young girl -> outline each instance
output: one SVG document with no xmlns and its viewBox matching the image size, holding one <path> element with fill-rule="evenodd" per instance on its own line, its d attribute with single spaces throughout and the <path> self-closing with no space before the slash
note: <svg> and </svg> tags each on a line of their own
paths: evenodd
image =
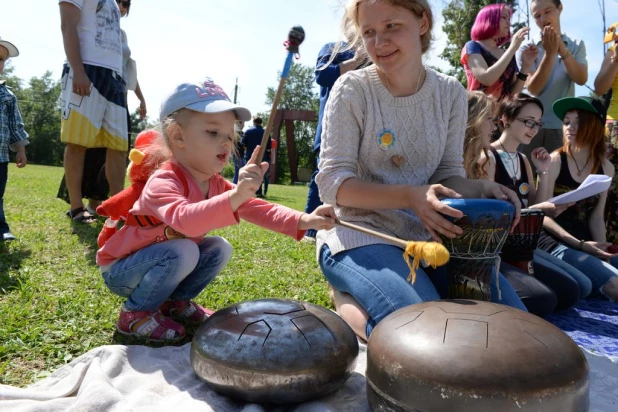
<svg viewBox="0 0 618 412">
<path fill-rule="evenodd" d="M 512 14 L 511 8 L 505 4 L 492 4 L 482 8 L 479 12 L 471 29 L 471 40 L 466 43 L 461 52 L 461 62 L 464 67 L 468 82 L 468 90 L 479 90 L 500 100 L 521 91 L 527 78 L 530 68 L 536 57 L 537 51 L 536 47 L 530 47 L 522 55 L 522 64 L 519 69 L 515 58 L 515 54 L 530 29 L 524 26 L 511 38 L 510 25 Z M 511 39 L 510 46 L 506 50 L 501 47 Z"/>
<path fill-rule="evenodd" d="M 523 206 L 543 210 L 547 215 L 555 216 L 565 210 L 567 205 L 558 206 L 548 202 L 533 205 L 536 195 L 530 171 L 531 167 L 528 159 L 517 151 L 518 145 L 528 143 L 526 135 L 533 136 L 538 128 L 515 124 L 518 118 L 538 121 L 543 111 L 539 101 L 524 94 L 519 94 L 502 102 L 498 112 L 498 117 L 504 129 L 498 140 L 492 145 L 489 140 L 495 127 L 494 102 L 480 92 L 469 92 L 468 104 L 469 114 L 464 147 L 464 166 L 470 178 L 493 180 L 516 191 Z M 575 278 L 582 282 L 583 297 L 588 296 L 590 289 L 589 281 L 581 272 L 544 251 L 536 249 L 533 260 L 535 277 L 529 276 L 516 268 L 503 262 L 501 266 L 501 271 L 513 286 L 524 303 L 531 312 L 542 317 L 552 312 L 554 308 L 562 310 L 572 306 L 580 299 L 580 288 Z M 548 155 L 538 148 L 539 158 L 533 158 L 533 162 L 548 162 Z"/>
<path fill-rule="evenodd" d="M 106 284 L 112 292 L 126 298 L 116 327 L 121 334 L 145 337 L 155 341 L 178 340 L 185 336 L 185 328 L 177 322 L 199 324 L 210 314 L 206 309 L 192 301 L 228 263 L 232 252 L 230 244 L 221 237 L 203 237 L 210 231 L 238 223 L 240 218 L 300 240 L 306 229 L 330 228 L 334 224 L 332 208 L 323 206 L 310 215 L 253 198 L 268 164 L 255 165 L 260 146 L 255 150 L 249 163 L 241 169 L 237 187 L 229 183 L 219 175 L 227 163 L 235 144 L 234 120 L 248 120 L 252 117 L 247 109 L 232 104 L 224 91 L 209 78 L 203 84 L 182 83 L 163 103 L 160 116 L 162 127 L 162 140 L 148 150 L 149 160 L 160 165 L 147 182 L 139 199 L 132 208 L 126 225 L 106 242 L 96 255 Z"/>
<path fill-rule="evenodd" d="M 452 238 L 464 231 L 446 219 L 443 214 L 457 218 L 464 214 L 439 201 L 439 197 L 492 198 L 507 199 L 519 203 L 513 192 L 493 182 L 466 179 L 462 163 L 463 139 L 467 115 L 465 90 L 456 80 L 423 66 L 422 56 L 431 46 L 432 13 L 427 0 L 388 1 L 384 0 L 349 0 L 344 17 L 346 36 L 356 55 L 369 57 L 374 65 L 344 74 L 335 83 L 325 108 L 319 169 L 316 179 L 322 200 L 337 207 L 337 215 L 342 219 L 407 240 L 440 240 L 439 233 Z M 397 309 L 416 303 L 441 298 L 438 292 L 446 283 L 446 270 L 418 269 L 414 285 L 406 281 L 409 271 L 399 248 L 375 238 L 341 227 L 317 233 L 317 248 L 319 262 L 326 278 L 335 290 L 335 305 L 341 316 L 361 338 L 366 339 L 376 324 Z M 501 301 L 494 284 L 492 296 L 496 301 L 526 310 L 521 301 L 503 278 L 500 282 Z"/>
<path fill-rule="evenodd" d="M 557 99 L 553 106 L 553 112 L 563 121 L 564 146 L 551 154 L 551 162 L 546 169 L 539 170 L 538 192 L 541 199 L 546 199 L 575 189 L 591 174 L 604 174 L 613 178 L 615 172 L 614 167 L 605 157 L 606 144 L 605 125 L 605 109 L 600 101 L 587 97 Z M 612 301 L 618 301 L 618 256 L 607 250 L 611 244 L 606 242 L 606 231 L 603 213 L 607 197 L 607 191 L 600 194 L 581 200 L 554 219 L 545 219 L 543 232 L 538 246 L 580 270 L 590 279 L 593 293 L 604 295 Z"/>
</svg>

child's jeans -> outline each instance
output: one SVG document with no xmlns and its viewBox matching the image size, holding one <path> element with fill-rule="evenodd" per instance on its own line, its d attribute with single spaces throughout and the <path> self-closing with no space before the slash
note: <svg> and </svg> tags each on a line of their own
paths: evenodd
<svg viewBox="0 0 618 412">
<path fill-rule="evenodd" d="M 3 205 L 3 198 L 5 191 L 8 178 L 8 162 L 0 162 L 0 235 L 1 235 L 10 231 L 9 227 L 6 221 Z"/>
<path fill-rule="evenodd" d="M 164 302 L 168 299 L 176 301 L 185 301 L 195 298 L 216 276 L 229 262 L 232 252 L 232 247 L 224 238 L 214 236 L 205 238 L 199 245 L 189 239 L 175 239 L 154 244 L 143 248 L 129 256 L 114 263 L 108 271 L 102 273 L 105 283 L 112 292 L 120 296 L 128 298 L 124 305 L 126 310 L 133 311 L 154 311 Z"/>
</svg>

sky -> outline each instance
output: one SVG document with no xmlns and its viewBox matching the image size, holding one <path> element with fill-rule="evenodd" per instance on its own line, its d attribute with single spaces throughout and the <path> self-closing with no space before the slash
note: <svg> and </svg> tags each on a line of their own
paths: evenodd
<svg viewBox="0 0 618 412">
<path fill-rule="evenodd" d="M 121 27 L 126 31 L 133 58 L 137 61 L 138 78 L 147 103 L 149 118 L 157 119 L 161 102 L 176 84 L 189 80 L 198 81 L 207 76 L 212 78 L 233 98 L 236 78 L 239 86 L 237 101 L 254 113 L 272 110 L 265 103 L 267 87 L 278 87 L 278 74 L 282 69 L 287 53 L 283 44 L 291 27 L 300 24 L 306 32 L 306 38 L 300 48 L 300 58 L 297 62 L 313 67 L 320 48 L 327 42 L 339 40 L 343 0 L 133 0 L 130 15 L 121 20 Z M 57 0 L 5 0 L 3 6 L 0 37 L 13 43 L 20 49 L 20 56 L 11 60 L 15 75 L 23 79 L 43 75 L 48 69 L 59 80 L 65 57 L 60 29 L 60 20 Z M 561 18 L 562 29 L 572 38 L 583 39 L 586 45 L 589 68 L 588 86 L 592 86 L 603 59 L 602 22 L 597 0 L 562 0 L 564 8 Z M 430 0 L 436 21 L 433 32 L 435 40 L 424 60 L 432 66 L 448 69 L 448 64 L 438 57 L 446 43 L 446 36 L 441 29 L 443 22 L 441 12 L 446 0 Z M 618 1 L 606 0 L 606 20 L 608 25 L 618 20 Z M 132 111 L 140 104 L 132 91 L 129 95 L 129 106 Z M 581 86 L 576 86 L 576 95 L 588 95 L 589 90 Z M 538 34 L 538 29 L 532 20 L 532 36 Z M 521 1 L 521 11 L 525 10 L 525 2 Z"/>
</svg>

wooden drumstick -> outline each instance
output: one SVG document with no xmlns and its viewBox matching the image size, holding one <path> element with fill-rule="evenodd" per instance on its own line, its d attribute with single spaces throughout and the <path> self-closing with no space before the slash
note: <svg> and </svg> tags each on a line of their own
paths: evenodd
<svg viewBox="0 0 618 412">
<path fill-rule="evenodd" d="M 416 277 L 416 270 L 420 265 L 421 259 L 433 267 L 441 266 L 447 263 L 450 256 L 448 251 L 445 246 L 437 242 L 413 241 L 405 241 L 395 237 L 370 229 L 347 222 L 336 219 L 335 222 L 338 225 L 380 238 L 403 248 L 404 250 L 404 258 L 410 269 L 409 281 L 414 284 Z"/>
<path fill-rule="evenodd" d="M 285 43 L 288 53 L 281 76 L 278 88 L 274 97 L 273 103 L 266 127 L 264 131 L 260 146 L 260 150 L 256 161 L 256 165 L 260 165 L 265 153 L 272 128 L 274 123 L 277 107 L 284 88 L 285 82 L 291 69 L 293 61 L 292 59 L 294 55 L 298 53 L 300 44 L 304 41 L 305 35 L 304 29 L 300 26 L 293 26 L 288 35 L 288 39 Z"/>
</svg>

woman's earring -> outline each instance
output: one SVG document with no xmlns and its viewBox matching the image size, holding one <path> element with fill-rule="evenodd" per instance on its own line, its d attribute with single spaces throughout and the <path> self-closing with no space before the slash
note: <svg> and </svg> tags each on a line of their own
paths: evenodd
<svg viewBox="0 0 618 412">
<path fill-rule="evenodd" d="M 506 128 L 510 128 L 510 123 L 505 123 L 504 127 Z"/>
</svg>

